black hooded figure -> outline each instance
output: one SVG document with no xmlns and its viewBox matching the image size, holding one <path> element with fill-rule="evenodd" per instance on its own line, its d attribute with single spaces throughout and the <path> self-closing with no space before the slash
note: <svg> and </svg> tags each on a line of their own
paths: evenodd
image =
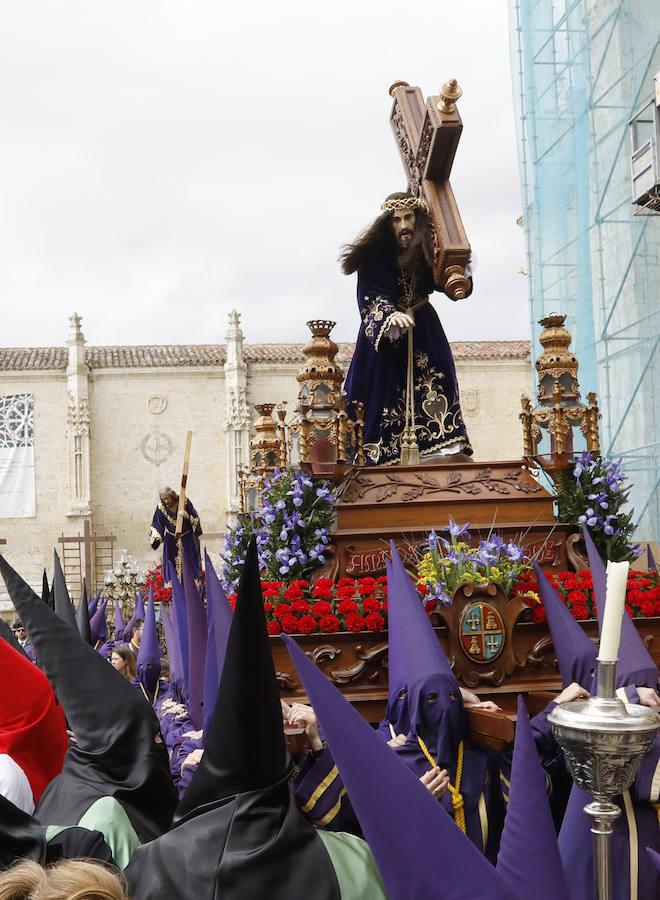
<svg viewBox="0 0 660 900">
<path fill-rule="evenodd" d="M 75 740 L 65 754 L 62 772 L 45 788 L 34 814 L 42 825 L 69 826 L 81 824 L 91 829 L 98 828 L 108 837 L 106 825 L 120 835 L 121 854 L 109 839 L 119 865 L 126 864 L 134 847 L 161 834 L 170 826 L 177 798 L 169 771 L 168 759 L 153 709 L 138 691 L 85 642 L 79 633 L 49 608 L 0 555 L 0 570 L 11 598 L 26 628 L 33 647 L 62 707 Z"/>
<path fill-rule="evenodd" d="M 76 632 L 78 628 L 74 610 L 67 587 L 65 578 L 57 551 L 54 551 L 54 571 L 52 589 L 53 607 L 58 616 L 65 622 Z"/>
<path fill-rule="evenodd" d="M 316 900 L 340 900 L 340 888 L 331 859 L 315 829 L 306 822 L 296 805 L 289 786 L 291 764 L 284 740 L 280 699 L 267 633 L 254 538 L 248 551 L 231 627 L 215 708 L 209 724 L 203 758 L 177 810 L 171 832 L 137 850 L 126 872 L 131 895 L 144 900 L 189 900 L 192 896 L 198 900 L 287 900 L 310 897 Z"/>
<path fill-rule="evenodd" d="M 110 863 L 115 863 L 111 851 L 100 832 L 74 826 L 58 830 L 51 837 L 46 826 L 41 825 L 36 819 L 18 808 L 0 794 L 0 870 L 8 868 L 20 860 L 31 859 L 43 865 L 47 865 L 64 858 L 90 858 Z"/>
</svg>

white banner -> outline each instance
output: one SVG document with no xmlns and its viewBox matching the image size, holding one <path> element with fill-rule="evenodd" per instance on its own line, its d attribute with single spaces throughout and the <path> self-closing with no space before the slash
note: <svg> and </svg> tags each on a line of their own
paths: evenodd
<svg viewBox="0 0 660 900">
<path fill-rule="evenodd" d="M 17 395 L 0 396 L 0 518 L 32 517 L 36 515 L 34 456 L 34 399 L 32 394 L 21 394 Z"/>
</svg>

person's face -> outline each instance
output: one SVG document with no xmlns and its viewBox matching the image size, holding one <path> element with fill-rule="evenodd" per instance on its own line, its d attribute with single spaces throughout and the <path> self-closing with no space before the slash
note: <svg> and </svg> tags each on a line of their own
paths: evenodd
<svg viewBox="0 0 660 900">
<path fill-rule="evenodd" d="M 403 249 L 407 248 L 411 241 L 415 225 L 416 216 L 414 211 L 403 209 L 395 209 L 392 214 L 392 226 L 395 238 L 399 247 Z"/>
<path fill-rule="evenodd" d="M 137 625 L 134 631 L 134 637 L 141 641 L 144 625 L 144 623 L 139 623 L 141 624 Z"/>
<path fill-rule="evenodd" d="M 168 509 L 176 509 L 178 506 L 178 495 L 172 490 L 167 492 L 160 495 L 163 502 Z"/>
<path fill-rule="evenodd" d="M 122 657 L 117 652 L 112 652 L 110 659 L 111 665 L 118 671 L 123 674 L 124 669 L 126 664 Z"/>
<path fill-rule="evenodd" d="M 14 629 L 14 633 L 17 639 L 22 642 L 26 640 L 27 636 L 25 627 L 21 627 Z"/>
</svg>

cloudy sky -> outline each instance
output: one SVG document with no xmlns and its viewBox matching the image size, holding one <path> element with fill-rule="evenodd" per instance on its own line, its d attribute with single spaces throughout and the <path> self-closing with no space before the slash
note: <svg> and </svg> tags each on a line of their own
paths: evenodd
<svg viewBox="0 0 660 900">
<path fill-rule="evenodd" d="M 358 324 L 353 279 L 341 276 L 336 260 L 340 247 L 372 220 L 386 194 L 406 187 L 403 170 L 389 125 L 389 84 L 401 78 L 433 95 L 449 77 L 456 77 L 465 93 L 459 103 L 464 129 L 451 180 L 476 261 L 474 296 L 456 304 L 438 294 L 436 303 L 450 340 L 527 338 L 527 291 L 522 230 L 516 224 L 520 206 L 505 3 L 479 0 L 466 4 L 412 0 L 339 0 L 323 5 L 294 0 L 221 3 L 216 0 L 25 0 L 4 4 L 0 21 L 0 293 L 3 346 L 62 345 L 72 311 L 79 312 L 89 344 L 223 342 L 229 309 L 238 308 L 247 342 L 303 340 L 307 318 L 337 319 L 336 339 L 353 340 Z"/>
</svg>

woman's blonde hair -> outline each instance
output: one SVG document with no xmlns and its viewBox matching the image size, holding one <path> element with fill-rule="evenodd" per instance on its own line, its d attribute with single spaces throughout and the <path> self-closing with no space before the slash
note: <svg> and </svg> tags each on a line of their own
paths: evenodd
<svg viewBox="0 0 660 900">
<path fill-rule="evenodd" d="M 129 900 L 126 890 L 126 883 L 121 873 L 101 863 L 79 859 L 77 860 L 64 860 L 48 868 L 44 868 L 36 862 L 25 860 L 0 873 L 0 900 Z"/>
</svg>

